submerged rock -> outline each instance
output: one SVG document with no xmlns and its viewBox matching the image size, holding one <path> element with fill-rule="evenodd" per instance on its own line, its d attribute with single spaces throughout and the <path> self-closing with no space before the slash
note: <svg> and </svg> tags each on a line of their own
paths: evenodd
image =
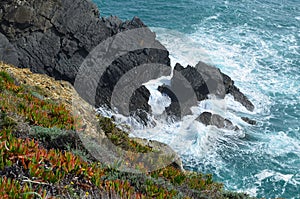
<svg viewBox="0 0 300 199">
<path fill-rule="evenodd" d="M 258 123 L 256 121 L 251 119 L 247 117 L 241 117 L 241 119 L 247 123 L 252 125 L 256 125 Z"/>
</svg>

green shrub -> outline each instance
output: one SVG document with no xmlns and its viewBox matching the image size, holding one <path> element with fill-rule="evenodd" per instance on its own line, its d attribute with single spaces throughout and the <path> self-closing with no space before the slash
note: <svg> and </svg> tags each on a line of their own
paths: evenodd
<svg viewBox="0 0 300 199">
<path fill-rule="evenodd" d="M 99 121 L 99 123 L 101 128 L 109 139 L 111 140 L 111 142 L 117 146 L 118 146 L 125 150 L 140 153 L 145 153 L 153 151 L 151 147 L 142 145 L 135 141 L 129 138 L 129 137 L 128 133 L 124 131 L 117 127 L 117 125 L 113 123 L 112 119 L 105 117 L 100 116 Z"/>
<path fill-rule="evenodd" d="M 6 72 L 4 71 L 0 71 L 0 77 L 5 81 L 9 83 L 14 83 L 14 79 Z"/>
<path fill-rule="evenodd" d="M 29 135 L 30 135 L 39 140 L 44 142 L 47 141 L 53 140 L 58 138 L 64 135 L 66 135 L 69 133 L 65 130 L 63 130 L 56 127 L 48 128 L 43 127 L 39 126 L 32 126 L 30 130 Z"/>
</svg>

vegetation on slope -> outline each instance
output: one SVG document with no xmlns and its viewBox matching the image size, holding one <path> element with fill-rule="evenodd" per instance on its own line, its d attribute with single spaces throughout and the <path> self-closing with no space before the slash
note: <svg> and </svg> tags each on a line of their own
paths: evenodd
<svg viewBox="0 0 300 199">
<path fill-rule="evenodd" d="M 80 120 L 74 118 L 66 106 L 53 100 L 45 100 L 43 89 L 19 84 L 6 72 L 0 70 L 0 198 L 246 198 L 246 195 L 224 191 L 222 184 L 214 182 L 211 175 L 206 175 L 190 172 L 184 172 L 177 168 L 170 166 L 150 173 L 136 174 L 118 171 L 117 166 L 104 165 L 93 158 L 85 149 L 76 133 Z M 146 152 L 152 149 L 141 145 L 132 140 L 109 119 L 100 117 L 99 122 L 106 135 L 113 143 L 121 146 L 127 150 L 139 152 Z"/>
</svg>

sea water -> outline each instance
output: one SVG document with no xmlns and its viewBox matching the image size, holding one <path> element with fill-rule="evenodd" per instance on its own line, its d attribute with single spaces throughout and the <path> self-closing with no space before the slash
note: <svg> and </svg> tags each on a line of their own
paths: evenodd
<svg viewBox="0 0 300 199">
<path fill-rule="evenodd" d="M 156 0 L 152 1 L 140 0 L 93 0 L 100 8 L 101 16 L 117 15 L 122 19 L 130 19 L 134 16 L 139 16 L 157 35 L 158 40 L 165 45 L 170 52 L 171 61 L 173 66 L 177 61 L 183 65 L 195 65 L 200 60 L 216 66 L 231 77 L 242 92 L 246 94 L 256 107 L 254 112 L 250 112 L 238 103 L 234 101 L 232 96 L 228 96 L 221 102 L 211 99 L 202 102 L 196 107 L 192 108 L 193 114 L 185 117 L 180 121 L 175 122 L 165 121 L 157 121 L 157 126 L 153 128 L 136 128 L 132 135 L 160 141 L 168 144 L 181 155 L 185 168 L 202 172 L 214 174 L 214 179 L 223 183 L 226 189 L 246 192 L 253 196 L 271 198 L 277 197 L 292 198 L 300 198 L 300 46 L 300 0 L 213 0 L 209 1 L 199 0 Z M 201 124 L 193 120 L 204 110 L 209 110 L 228 118 L 242 130 L 239 131 L 223 130 Z M 170 103 L 170 99 L 156 91 L 157 85 L 162 82 L 169 81 L 167 77 L 159 81 L 150 82 L 147 86 L 151 93 L 149 102 L 152 107 L 154 114 L 159 114 L 161 108 L 158 104 L 166 106 Z M 241 120 L 241 116 L 246 116 L 259 122 L 256 126 L 247 125 Z"/>
</svg>

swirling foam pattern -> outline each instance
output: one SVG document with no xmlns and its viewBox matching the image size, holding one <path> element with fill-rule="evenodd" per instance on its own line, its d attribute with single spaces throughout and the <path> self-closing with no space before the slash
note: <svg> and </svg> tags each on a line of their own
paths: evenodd
<svg viewBox="0 0 300 199">
<path fill-rule="evenodd" d="M 202 101 L 198 107 L 193 108 L 194 115 L 185 117 L 179 122 L 173 123 L 162 121 L 157 121 L 158 126 L 153 129 L 136 128 L 134 135 L 158 140 L 171 145 L 182 157 L 186 168 L 214 174 L 215 179 L 224 183 L 227 189 L 247 192 L 254 196 L 270 198 L 271 197 L 300 198 L 300 67 L 300 1 L 296 0 L 241 0 L 229 0 L 225 1 L 217 0 L 208 1 L 190 0 L 167 0 L 151 1 L 117 0 L 113 1 L 103 0 L 93 0 L 99 5 L 102 15 L 117 15 L 124 19 L 129 19 L 137 15 L 157 33 L 158 38 L 170 51 L 173 65 L 177 62 L 194 65 L 200 60 L 213 64 L 229 75 L 235 80 L 236 84 L 254 103 L 256 107 L 254 113 L 249 113 L 230 96 L 225 97 L 226 107 L 222 112 L 218 112 L 213 100 Z M 213 127 L 207 127 L 197 122 L 193 122 L 198 113 L 212 108 L 219 113 L 229 118 L 241 128 L 241 132 L 235 132 L 220 130 Z M 155 92 L 155 82 L 146 86 L 151 90 L 151 106 L 158 111 L 162 107 L 155 107 L 155 101 L 168 105 L 169 99 Z M 245 115 L 260 122 L 254 127 L 247 125 L 239 118 Z"/>
</svg>

